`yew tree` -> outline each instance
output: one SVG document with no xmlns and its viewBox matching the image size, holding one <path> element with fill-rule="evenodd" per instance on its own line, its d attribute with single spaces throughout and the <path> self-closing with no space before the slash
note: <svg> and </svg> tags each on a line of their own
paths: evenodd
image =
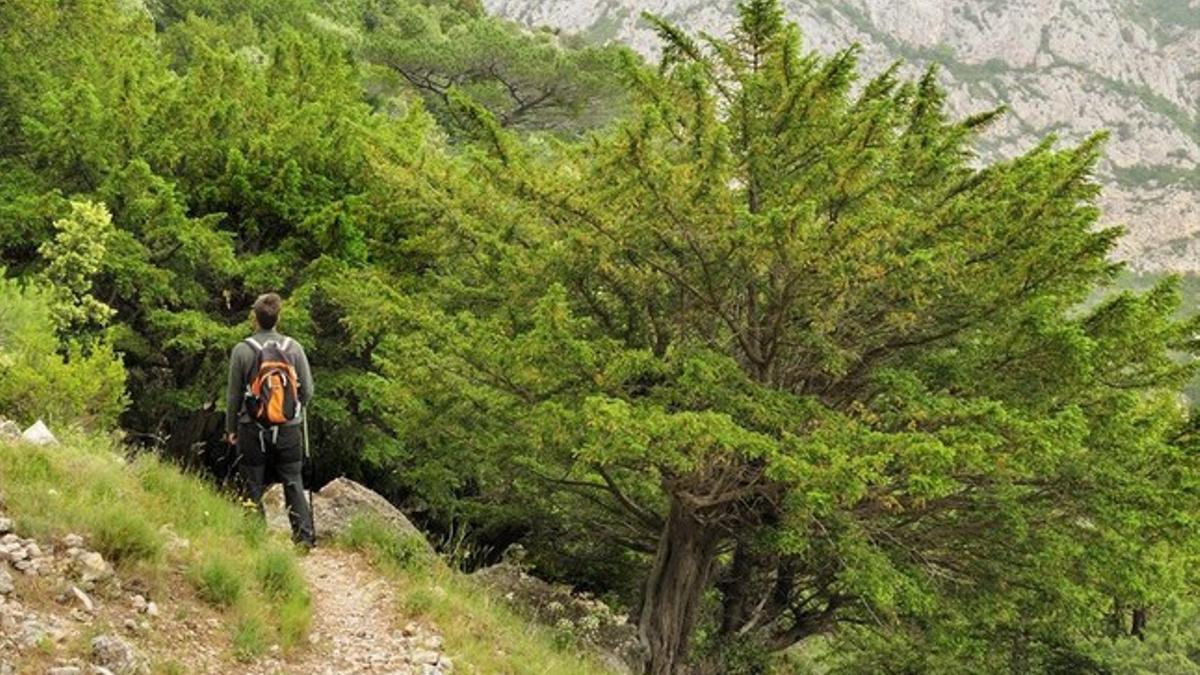
<svg viewBox="0 0 1200 675">
<path fill-rule="evenodd" d="M 1194 533 L 1183 492 L 1193 490 L 1195 462 L 1169 442 L 1188 416 L 1176 392 L 1189 376 L 1194 322 L 1177 322 L 1178 294 L 1169 282 L 1146 294 L 1095 295 L 1120 269 L 1107 257 L 1120 231 L 1098 227 L 1094 173 L 1103 138 L 1060 149 L 1052 138 L 1013 159 L 986 162 L 973 152 L 979 134 L 1000 111 L 952 120 L 934 70 L 907 82 L 895 67 L 866 82 L 858 79 L 855 47 L 827 57 L 808 52 L 774 0 L 744 2 L 729 39 L 694 39 L 652 16 L 665 45 L 659 69 L 627 68 L 639 111 L 616 129 L 575 145 L 520 144 L 482 107 L 457 99 L 461 116 L 473 116 L 478 150 L 469 173 L 430 188 L 430 206 L 445 224 L 426 242 L 439 249 L 425 295 L 410 300 L 411 332 L 381 348 L 398 433 L 471 476 L 473 495 L 534 509 L 564 552 L 577 542 L 612 542 L 629 552 L 614 563 L 643 576 L 636 614 L 649 674 L 732 669 L 735 662 L 829 634 L 890 642 L 896 669 L 1039 668 L 1077 656 L 1118 607 L 1142 606 L 1169 592 Z"/>
</svg>

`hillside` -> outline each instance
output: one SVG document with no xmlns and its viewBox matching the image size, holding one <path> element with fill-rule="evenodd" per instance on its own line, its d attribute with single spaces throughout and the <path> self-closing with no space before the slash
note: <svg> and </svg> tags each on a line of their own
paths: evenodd
<svg viewBox="0 0 1200 675">
<path fill-rule="evenodd" d="M 573 644 L 525 622 L 471 581 L 429 557 L 429 547 L 363 513 L 338 524 L 327 497 L 317 524 L 333 538 L 303 557 L 241 505 L 208 484 L 146 454 L 129 459 L 124 448 L 103 437 L 69 432 L 61 444 L 33 445 L 11 435 L 12 422 L 0 421 L 0 673 L 73 675 L 96 665 L 118 675 L 137 673 L 418 673 L 425 675 L 464 673 L 607 672 L 575 653 Z"/>
<path fill-rule="evenodd" d="M 1111 116 L 1088 96 L 1041 119 L 1021 110 L 986 136 L 999 111 L 961 115 L 1065 82 L 1146 82 L 1150 75 L 1039 63 L 1040 35 L 1021 69 L 993 60 L 1015 50 L 936 11 L 916 24 L 876 3 L 835 10 L 763 0 L 664 11 L 724 38 L 655 20 L 668 61 L 657 68 L 615 38 L 645 39 L 627 10 L 581 34 L 528 27 L 488 13 L 481 0 L 6 0 L 0 3 L 0 415 L 26 426 L 42 419 L 62 445 L 0 444 L 1 569 L 0 663 L 68 675 L 121 656 L 162 672 L 591 673 L 609 667 L 654 675 L 806 672 L 1022 673 L 1199 671 L 1200 419 L 1185 393 L 1200 372 L 1195 278 L 1119 275 L 1120 231 L 1101 220 L 1099 175 L 1136 184 L 1122 167 L 1183 173 L 1196 154 L 1179 111 L 1196 98 L 1187 73 L 1179 91 L 1133 89 L 1115 102 L 1161 126 L 1172 150 L 1118 138 L 1115 165 L 1098 134 L 1079 144 L 1025 136 L 1060 127 L 1076 140 Z M 277 534 L 234 494 L 260 495 L 259 454 L 279 465 L 306 456 L 320 544 L 306 555 Z M 300 395 L 305 426 L 268 435 L 248 424 L 262 401 L 240 356 L 243 339 L 272 329 L 290 338 L 298 377 L 259 363 L 273 390 Z M 1165 4 L 1129 34 L 1163 68 L 1180 61 L 1191 15 L 1169 16 Z M 866 64 L 804 47 L 791 21 L 803 8 L 823 50 L 856 36 L 869 43 Z M 883 71 L 887 51 L 947 61 L 948 93 L 935 76 Z M 1048 30 L 1049 57 L 1059 58 L 1073 39 Z M 994 2 L 995 21 L 1018 20 Z M 1023 38 L 1042 24 L 1012 26 Z"/>
<path fill-rule="evenodd" d="M 1128 224 L 1130 231 L 1116 253 L 1139 271 L 1200 271 L 1200 0 L 1022 0 L 1014 3 L 985 0 L 950 0 L 943 2 L 875 0 L 789 0 L 785 5 L 788 15 L 799 23 L 809 46 L 828 52 L 861 42 L 867 72 L 877 72 L 897 58 L 921 67 L 930 62 L 942 63 L 952 109 L 961 115 L 1004 104 L 1012 110 L 987 136 L 985 150 L 993 156 L 1011 156 L 1052 132 L 1075 141 L 1103 128 L 1113 132 L 1102 169 L 1107 186 L 1103 201 L 1108 222 Z M 711 0 L 604 0 L 486 0 L 488 9 L 532 25 L 545 25 L 584 33 L 599 41 L 622 40 L 651 55 L 659 42 L 638 15 L 646 9 L 689 29 L 719 33 L 730 24 L 736 3 Z"/>
</svg>

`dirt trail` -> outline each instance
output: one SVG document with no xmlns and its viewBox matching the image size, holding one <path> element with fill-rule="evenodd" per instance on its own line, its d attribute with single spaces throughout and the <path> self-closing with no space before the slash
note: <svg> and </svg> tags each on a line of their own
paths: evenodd
<svg viewBox="0 0 1200 675">
<path fill-rule="evenodd" d="M 282 661 L 267 659 L 251 672 L 264 675 L 277 673 L 333 675 L 369 673 L 440 675 L 452 672 L 450 660 L 441 653 L 442 638 L 427 627 L 401 622 L 397 597 L 389 582 L 370 566 L 358 553 L 319 547 L 300 561 L 314 602 L 310 638 L 311 646 Z"/>
</svg>

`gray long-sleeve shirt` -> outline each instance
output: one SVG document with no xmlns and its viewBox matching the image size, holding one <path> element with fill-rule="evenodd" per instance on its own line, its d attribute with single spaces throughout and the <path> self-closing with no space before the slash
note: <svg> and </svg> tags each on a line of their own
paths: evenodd
<svg viewBox="0 0 1200 675">
<path fill-rule="evenodd" d="M 249 424 L 255 421 L 243 408 L 243 399 L 246 388 L 252 378 L 256 355 L 255 349 L 245 341 L 241 341 L 231 350 L 227 391 L 226 428 L 227 433 L 236 433 L 239 422 Z M 313 380 L 309 364 L 302 345 L 293 338 L 286 352 L 295 357 L 294 365 L 299 382 L 299 395 L 302 406 L 300 416 L 283 426 L 300 424 L 313 395 Z M 285 336 L 273 330 L 260 330 L 251 337 L 260 344 L 270 341 L 282 343 Z"/>
</svg>

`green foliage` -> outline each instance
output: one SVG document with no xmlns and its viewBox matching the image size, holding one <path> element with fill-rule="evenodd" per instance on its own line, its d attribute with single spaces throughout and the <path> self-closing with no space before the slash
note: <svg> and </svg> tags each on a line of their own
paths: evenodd
<svg viewBox="0 0 1200 675">
<path fill-rule="evenodd" d="M 475 12 L 465 12 L 451 7 L 412 5 L 388 11 L 385 3 L 367 2 L 361 12 L 364 17 L 363 58 L 421 94 L 431 111 L 453 130 L 461 125 L 449 103 L 452 92 L 462 92 L 489 109 L 503 126 L 520 129 L 576 132 L 601 125 L 621 114 L 625 94 L 616 75 L 623 49 L 616 47 L 589 47 L 548 31 L 532 32 Z"/>
<path fill-rule="evenodd" d="M 4 278 L 0 269 L 0 415 L 26 423 L 40 418 L 57 424 L 77 424 L 100 429 L 111 428 L 128 403 L 125 392 L 126 376 L 121 360 L 106 339 L 91 343 L 86 352 L 73 340 L 60 347 L 52 314 L 53 296 L 35 284 L 23 286 L 16 280 Z"/>
<path fill-rule="evenodd" d="M 71 216 L 54 222 L 55 238 L 41 245 L 40 252 L 46 263 L 45 275 L 57 297 L 52 309 L 54 320 L 61 335 L 70 336 L 103 328 L 115 311 L 91 295 L 94 279 L 100 271 L 106 255 L 108 242 L 114 232 L 109 212 L 104 206 L 88 202 L 71 202 Z"/>
<path fill-rule="evenodd" d="M 311 435 L 322 469 L 359 478 L 432 521 L 465 523 L 481 547 L 523 539 L 540 571 L 622 597 L 635 607 L 658 666 L 754 672 L 794 645 L 824 667 L 857 672 L 887 668 L 919 672 L 1121 669 L 1143 657 L 1165 670 L 1187 662 L 1194 580 L 1195 423 L 1177 393 L 1194 375 L 1196 321 L 1182 311 L 1177 279 L 1121 293 L 1107 255 L 1118 232 L 1095 229 L 1099 137 L 1066 149 L 1049 140 L 1020 157 L 984 165 L 972 150 L 995 113 L 950 120 L 934 72 L 908 83 L 894 69 L 861 83 L 855 48 L 826 57 L 807 52 L 774 1 L 744 1 L 730 39 L 694 39 L 661 19 L 647 18 L 664 40 L 663 63 L 649 70 L 624 48 L 595 48 L 486 17 L 478 2 L 156 0 L 133 12 L 126 2 L 10 0 L 0 10 L 0 259 L 21 281 L 0 280 L 0 414 L 107 427 L 120 420 L 138 438 L 165 438 L 167 454 L 188 458 L 218 435 L 227 349 L 248 330 L 247 308 L 260 291 L 287 295 L 283 329 L 305 342 L 319 382 Z M 6 493 L 33 528 L 88 527 L 113 556 L 158 566 L 166 515 L 196 545 L 186 564 L 198 593 L 235 616 L 237 651 L 250 658 L 272 642 L 299 643 L 312 609 L 287 552 L 239 508 L 154 459 L 140 458 L 124 478 L 88 451 L 79 455 L 2 456 Z M 477 593 L 441 578 L 411 580 L 425 566 L 422 547 L 372 522 L 357 522 L 344 540 L 413 582 L 405 600 L 442 624 L 467 615 L 446 637 L 485 673 L 495 665 L 494 631 L 533 664 L 575 669 L 521 623 L 494 617 Z M 1130 644 L 1129 613 L 1153 608 L 1146 643 Z M 149 516 L 145 528 L 114 514 L 124 499 Z M 104 475 L 85 486 L 73 478 L 80 468 Z M 68 485 L 79 508 L 45 488 Z"/>
<path fill-rule="evenodd" d="M 899 81 L 895 69 L 856 85 L 856 49 L 825 58 L 804 51 L 774 2 L 744 2 L 734 38 L 699 42 L 652 17 L 666 45 L 658 73 L 629 65 L 639 114 L 584 146 L 533 147 L 508 134 L 488 110 L 462 97 L 453 103 L 484 151 L 473 159 L 491 186 L 442 190 L 459 207 L 440 224 L 441 253 L 403 318 L 414 329 L 382 344 L 387 413 L 432 465 L 467 467 L 480 486 L 474 504 L 532 510 L 529 525 L 556 548 L 534 554 L 562 561 L 607 540 L 627 550 L 626 564 L 647 574 L 640 630 L 654 649 L 654 673 L 682 668 L 689 638 L 698 638 L 702 660 L 736 661 L 839 630 L 846 667 L 859 672 L 889 665 L 916 672 L 953 672 L 990 663 L 997 672 L 1080 668 L 1091 661 L 1087 641 L 1067 636 L 1102 634 L 1114 597 L 1123 606 L 1149 606 L 1185 589 L 1184 573 L 1196 542 L 1188 505 L 1197 463 L 1174 442 L 1189 417 L 1177 394 L 1194 372 L 1196 320 L 1177 321 L 1178 287 L 1169 281 L 1143 294 L 1114 294 L 1085 312 L 1080 305 L 1117 273 L 1107 255 L 1119 232 L 1097 229 L 1093 173 L 1103 138 L 1059 150 L 1051 139 L 1018 158 L 981 166 L 971 147 L 996 112 L 951 121 L 933 70 L 914 83 Z"/>
</svg>

